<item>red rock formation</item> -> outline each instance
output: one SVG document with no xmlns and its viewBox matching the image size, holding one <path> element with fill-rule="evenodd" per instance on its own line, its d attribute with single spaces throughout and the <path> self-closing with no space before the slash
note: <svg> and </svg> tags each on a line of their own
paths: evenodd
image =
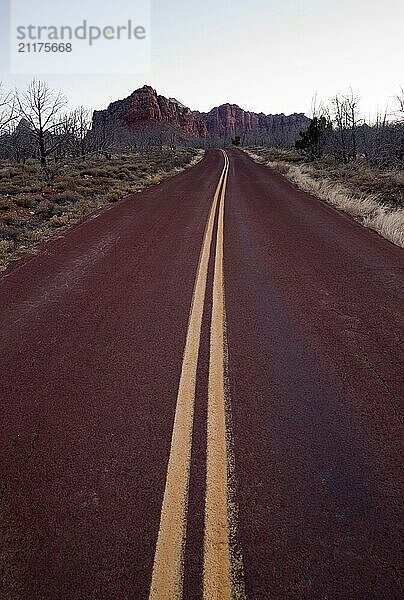
<svg viewBox="0 0 404 600">
<path fill-rule="evenodd" d="M 102 123 L 108 122 L 115 123 L 132 131 L 148 126 L 167 124 L 175 126 L 180 129 L 186 138 L 201 138 L 228 139 L 237 135 L 245 135 L 250 133 L 271 134 L 290 129 L 296 132 L 307 127 L 308 119 L 301 113 L 288 116 L 282 115 L 268 115 L 245 111 L 235 104 L 227 104 L 214 108 L 208 113 L 203 113 L 192 111 L 173 98 L 168 99 L 159 95 L 149 86 L 144 86 L 131 94 L 128 98 L 114 102 L 105 111 L 95 111 L 93 119 L 93 128 L 96 129 Z"/>
</svg>

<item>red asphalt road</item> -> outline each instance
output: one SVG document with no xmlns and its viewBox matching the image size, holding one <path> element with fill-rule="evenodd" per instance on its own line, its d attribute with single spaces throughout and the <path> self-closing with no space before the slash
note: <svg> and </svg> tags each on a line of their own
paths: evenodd
<svg viewBox="0 0 404 600">
<path fill-rule="evenodd" d="M 123 200 L 42 247 L 40 253 L 14 264 L 0 279 L 0 429 L 0 598 L 7 600 L 127 600 L 148 598 L 190 305 L 206 221 L 223 164 L 222 153 L 210 150 L 200 164 L 155 187 Z M 225 204 L 224 264 L 236 496 L 238 507 L 238 541 L 243 557 L 246 594 L 249 599 L 393 599 L 403 597 L 404 590 L 399 578 L 402 507 L 400 400 L 402 396 L 403 251 L 315 198 L 301 192 L 280 176 L 236 150 L 229 150 L 230 168 Z M 184 563 L 184 598 L 202 598 L 203 522 L 206 467 L 206 399 L 214 246 L 209 271 L 198 368 L 187 533 Z"/>
</svg>

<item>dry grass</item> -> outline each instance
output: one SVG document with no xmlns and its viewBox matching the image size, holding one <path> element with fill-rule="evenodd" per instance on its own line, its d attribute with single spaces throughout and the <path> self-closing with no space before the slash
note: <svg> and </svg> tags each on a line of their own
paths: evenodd
<svg viewBox="0 0 404 600">
<path fill-rule="evenodd" d="M 377 169 L 373 169 L 369 166 L 357 163 L 354 168 L 350 165 L 337 165 L 332 161 L 325 160 L 312 162 L 307 162 L 294 152 L 260 148 L 246 148 L 245 150 L 253 159 L 278 171 L 302 190 L 314 195 L 330 204 L 336 208 L 350 215 L 365 226 L 373 229 L 387 239 L 400 247 L 404 247 L 404 210 L 403 206 L 404 184 L 404 173 L 400 171 L 381 172 Z"/>
<path fill-rule="evenodd" d="M 30 160 L 24 166 L 10 161 L 0 161 L 0 270 L 4 270 L 8 262 L 42 241 L 49 238 L 59 230 L 77 222 L 85 216 L 107 204 L 118 200 L 130 194 L 136 193 L 149 186 L 154 185 L 196 163 L 203 157 L 203 151 L 188 148 L 178 149 L 176 153 L 153 151 L 143 155 L 133 152 L 116 156 L 109 160 L 99 157 L 93 157 L 84 161 L 78 160 L 63 167 L 51 184 L 47 184 L 42 177 L 40 167 L 36 161 Z"/>
</svg>

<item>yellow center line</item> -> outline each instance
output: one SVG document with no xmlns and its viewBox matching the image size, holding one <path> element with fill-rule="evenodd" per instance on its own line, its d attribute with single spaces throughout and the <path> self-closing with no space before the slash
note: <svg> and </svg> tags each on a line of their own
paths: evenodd
<svg viewBox="0 0 404 600">
<path fill-rule="evenodd" d="M 212 317 L 211 324 L 208 400 L 207 445 L 207 465 L 205 515 L 204 564 L 203 595 L 204 600 L 229 600 L 233 597 L 232 582 L 232 569 L 230 547 L 229 502 L 228 468 L 229 464 L 226 424 L 225 370 L 225 309 L 223 259 L 224 237 L 224 206 L 228 173 L 227 169 L 224 180 L 220 200 L 214 272 Z M 226 165 L 229 159 L 225 153 Z"/>
<path fill-rule="evenodd" d="M 174 600 L 182 597 L 183 579 L 183 555 L 185 543 L 189 480 L 191 454 L 196 378 L 200 341 L 202 319 L 205 299 L 207 275 L 215 216 L 221 187 L 226 175 L 228 167 L 227 155 L 225 158 L 225 164 L 217 186 L 204 235 L 195 282 L 182 364 L 173 429 L 159 529 L 154 560 L 149 600 Z"/>
</svg>

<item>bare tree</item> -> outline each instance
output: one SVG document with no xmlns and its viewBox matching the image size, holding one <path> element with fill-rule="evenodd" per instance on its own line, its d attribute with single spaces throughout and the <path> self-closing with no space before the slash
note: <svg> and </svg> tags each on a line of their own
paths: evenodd
<svg viewBox="0 0 404 600">
<path fill-rule="evenodd" d="M 396 97 L 397 105 L 397 109 L 396 113 L 398 118 L 398 122 L 396 128 L 398 133 L 397 154 L 398 160 L 402 162 L 404 159 L 404 87 L 400 87 L 400 93 Z"/>
<path fill-rule="evenodd" d="M 16 105 L 15 96 L 10 92 L 6 92 L 1 81 L 0 82 L 0 135 L 6 133 L 10 124 L 17 118 Z"/>
<path fill-rule="evenodd" d="M 111 119 L 102 111 L 99 112 L 95 111 L 93 115 L 91 128 L 86 135 L 85 142 L 89 152 L 94 153 L 103 154 L 107 159 L 111 158 L 112 152 L 127 148 L 131 146 L 132 134 L 128 129 L 117 123 L 115 119 Z"/>
<path fill-rule="evenodd" d="M 349 159 L 356 162 L 357 154 L 357 140 L 356 136 L 359 123 L 358 109 L 359 101 L 359 97 L 355 96 L 351 87 L 349 95 L 345 96 L 344 101 L 344 105 L 346 113 L 346 120 L 349 127 L 350 127 L 351 141 L 349 152 Z"/>
<path fill-rule="evenodd" d="M 341 153 L 341 157 L 344 163 L 348 163 L 348 156 L 346 136 L 347 124 L 345 103 L 343 97 L 342 100 L 338 94 L 332 99 L 333 113 L 333 119 L 335 124 L 337 136 L 337 140 L 339 144 Z"/>
<path fill-rule="evenodd" d="M 1 146 L 3 157 L 14 159 L 17 163 L 24 163 L 35 151 L 35 149 L 30 129 L 25 121 L 22 119 L 15 128 L 6 135 L 1 137 Z"/>
<path fill-rule="evenodd" d="M 404 119 L 404 88 L 402 87 L 401 86 L 399 94 L 396 95 L 397 107 L 397 111 L 396 111 L 398 114 L 400 119 Z"/>
<path fill-rule="evenodd" d="M 90 110 L 81 106 L 71 113 L 71 123 L 72 133 L 76 142 L 77 148 L 75 154 L 80 156 L 83 160 L 85 158 L 89 150 L 88 137 L 88 133 L 91 127 L 92 119 Z"/>
<path fill-rule="evenodd" d="M 62 94 L 51 89 L 43 82 L 34 79 L 29 85 L 26 91 L 21 95 L 16 91 L 16 99 L 21 116 L 25 119 L 31 131 L 33 137 L 36 142 L 39 157 L 43 168 L 46 169 L 49 156 L 63 143 L 63 136 L 55 135 L 56 130 L 65 122 L 67 118 L 63 113 L 66 104 L 66 100 Z"/>
</svg>

